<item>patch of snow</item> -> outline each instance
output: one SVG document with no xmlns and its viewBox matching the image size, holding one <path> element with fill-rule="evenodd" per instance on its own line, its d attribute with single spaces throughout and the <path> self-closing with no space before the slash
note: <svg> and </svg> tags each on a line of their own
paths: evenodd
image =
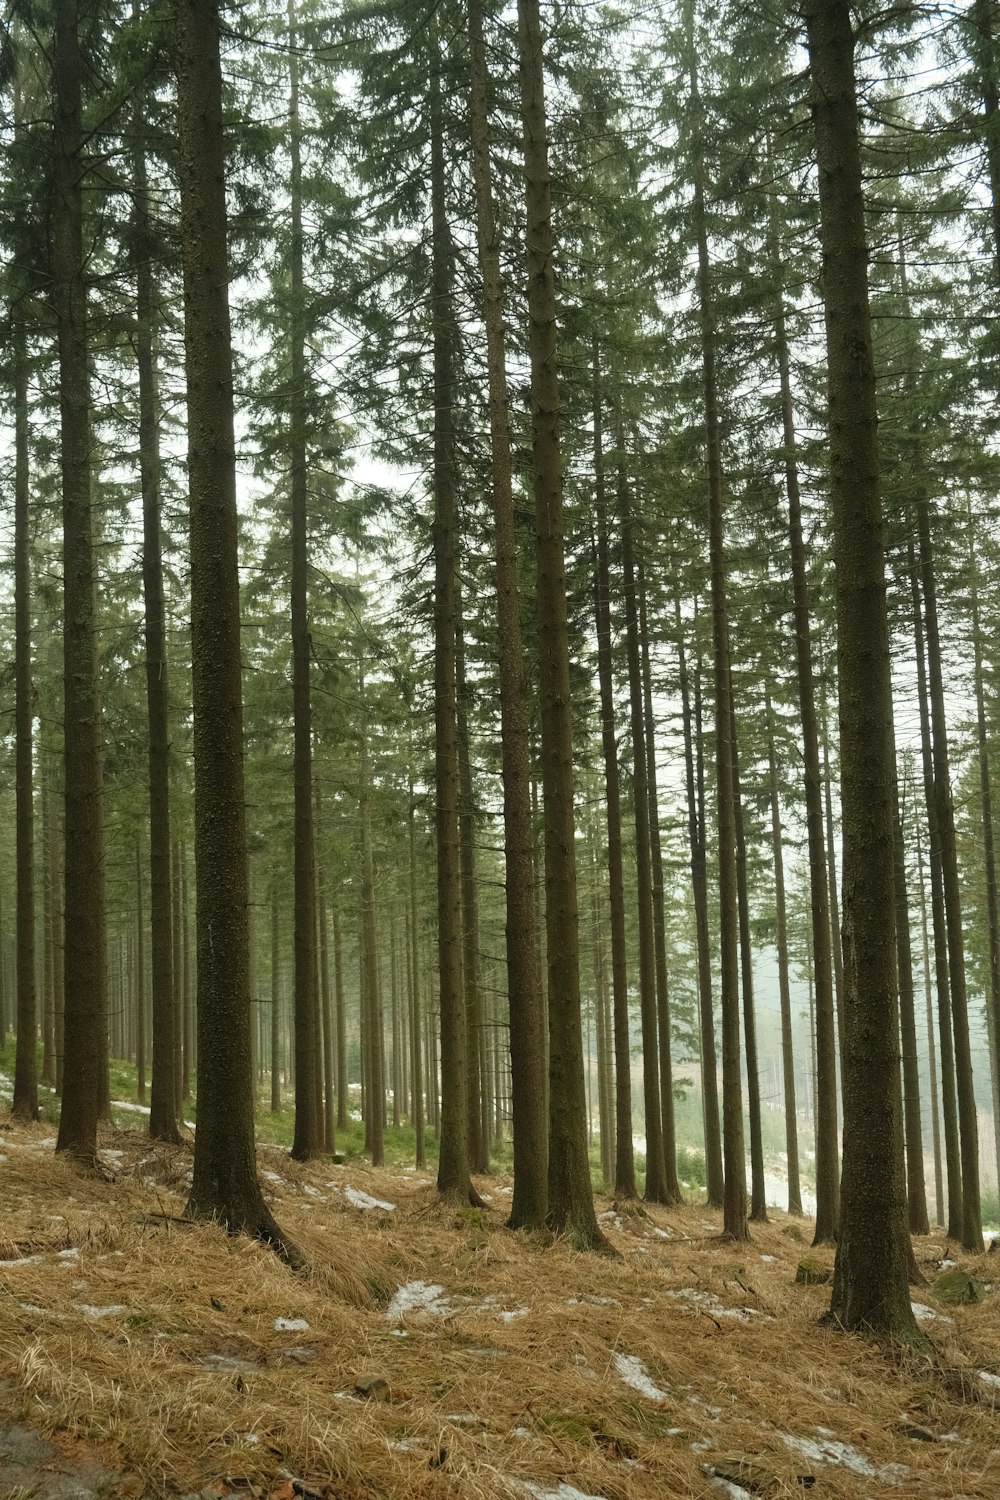
<svg viewBox="0 0 1000 1500">
<path fill-rule="evenodd" d="M 41 1254 L 34 1254 L 36 1255 L 9 1260 L 0 1261 L 0 1269 L 9 1269 L 39 1263 L 46 1258 Z"/>
<path fill-rule="evenodd" d="M 309 1331 L 310 1326 L 306 1320 L 301 1318 L 289 1318 L 279 1317 L 274 1320 L 274 1327 L 276 1331 Z"/>
<path fill-rule="evenodd" d="M 777 1257 L 767 1254 L 761 1254 L 760 1258 L 763 1263 L 777 1263 Z"/>
<path fill-rule="evenodd" d="M 389 1440 L 388 1445 L 391 1450 L 405 1452 L 418 1451 L 421 1446 L 420 1440 L 416 1438 L 408 1437 L 394 1440 Z"/>
<path fill-rule="evenodd" d="M 819 1440 L 778 1432 L 787 1446 L 813 1463 L 839 1465 L 865 1478 L 875 1478 L 891 1483 L 905 1468 L 899 1465 L 892 1465 L 881 1469 L 855 1447 L 838 1439 L 830 1430 L 819 1426 L 815 1430 Z"/>
<path fill-rule="evenodd" d="M 530 1309 L 525 1307 L 508 1310 L 501 1310 L 499 1316 L 502 1321 L 508 1323 L 519 1320 L 529 1315 Z"/>
<path fill-rule="evenodd" d="M 622 1353 L 615 1353 L 613 1362 L 618 1375 L 625 1384 L 651 1400 L 659 1402 L 667 1400 L 667 1394 L 652 1382 L 645 1364 L 638 1357 Z"/>
<path fill-rule="evenodd" d="M 400 1287 L 394 1295 L 387 1309 L 387 1316 L 390 1322 L 399 1321 L 406 1313 L 418 1311 L 431 1316 L 446 1316 L 451 1310 L 451 1304 L 444 1294 L 444 1286 L 417 1280 Z"/>
<path fill-rule="evenodd" d="M 924 1304 L 917 1302 L 911 1302 L 911 1307 L 914 1315 L 918 1322 L 940 1321 L 946 1323 L 952 1323 L 953 1319 Z"/>
<path fill-rule="evenodd" d="M 46 1310 L 34 1304 L 20 1303 L 19 1304 L 20 1309 L 33 1314 L 44 1315 Z"/>
<path fill-rule="evenodd" d="M 260 1436 L 256 1433 L 251 1431 L 240 1434 L 240 1441 L 251 1446 L 258 1445 L 260 1441 Z"/>
<path fill-rule="evenodd" d="M 396 1205 L 387 1201 L 378 1199 L 349 1185 L 344 1188 L 344 1194 L 352 1205 L 363 1210 L 381 1209 L 387 1211 L 395 1211 Z"/>
<path fill-rule="evenodd" d="M 526 1480 L 522 1482 L 527 1492 L 538 1500 L 604 1500 L 604 1497 L 587 1494 L 567 1482 L 558 1482 L 554 1485 L 542 1482 Z"/>
<path fill-rule="evenodd" d="M 726 1308 L 714 1294 L 692 1288 L 668 1289 L 665 1295 L 672 1299 L 690 1304 L 693 1308 L 702 1309 L 713 1317 L 734 1319 L 744 1321 L 759 1318 L 770 1321 L 769 1317 L 755 1308 L 748 1307 Z"/>
<path fill-rule="evenodd" d="M 611 1223 L 618 1232 L 622 1231 L 623 1225 L 622 1220 L 620 1215 L 611 1210 L 608 1210 L 598 1215 L 599 1220 L 604 1223 Z"/>
<path fill-rule="evenodd" d="M 85 1316 L 97 1319 L 112 1316 L 118 1316 L 128 1311 L 126 1305 L 119 1305 L 97 1306 L 89 1304 L 75 1304 Z"/>
<path fill-rule="evenodd" d="M 473 1414 L 469 1413 L 458 1413 L 456 1414 L 449 1414 L 443 1419 L 455 1425 L 469 1427 L 481 1425 L 481 1419 Z"/>
<path fill-rule="evenodd" d="M 272 1170 L 267 1169 L 261 1172 L 261 1176 L 274 1185 L 280 1186 L 284 1186 L 284 1179 L 278 1174 Z"/>
<path fill-rule="evenodd" d="M 308 1184 L 304 1185 L 304 1192 L 312 1197 L 321 1198 L 322 1196 L 319 1191 L 315 1186 Z"/>
<path fill-rule="evenodd" d="M 943 1258 L 939 1263 L 941 1269 L 944 1270 L 955 1268 L 957 1263 L 953 1259 Z"/>
<path fill-rule="evenodd" d="M 70 1247 L 57 1253 L 57 1259 L 64 1261 L 77 1260 L 80 1253 L 78 1247 Z"/>
<path fill-rule="evenodd" d="M 513 1435 L 521 1437 L 531 1437 L 533 1434 L 530 1428 L 522 1426 L 518 1426 L 512 1429 Z"/>
<path fill-rule="evenodd" d="M 652 1230 L 652 1234 L 657 1237 L 667 1239 L 673 1238 L 672 1232 L 670 1230 L 661 1228 L 657 1226 L 653 1226 Z"/>
<path fill-rule="evenodd" d="M 751 1492 L 736 1483 L 721 1477 L 715 1476 L 712 1480 L 713 1486 L 730 1500 L 754 1500 Z"/>
<path fill-rule="evenodd" d="M 1000 1388 L 1000 1375 L 987 1371 L 981 1371 L 977 1373 L 980 1382 L 992 1388 Z"/>
</svg>

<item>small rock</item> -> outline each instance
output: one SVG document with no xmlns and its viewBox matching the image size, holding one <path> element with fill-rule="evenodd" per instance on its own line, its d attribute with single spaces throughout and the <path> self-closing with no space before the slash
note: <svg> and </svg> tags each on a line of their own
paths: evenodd
<svg viewBox="0 0 1000 1500">
<path fill-rule="evenodd" d="M 805 1285 L 823 1285 L 829 1283 L 832 1279 L 832 1270 L 821 1261 L 813 1257 L 803 1257 L 798 1264 L 795 1277 L 795 1283 Z"/>
<path fill-rule="evenodd" d="M 986 1289 L 983 1283 L 976 1277 L 958 1268 L 945 1272 L 936 1279 L 933 1286 L 934 1295 L 947 1305 L 957 1306 L 981 1303 L 985 1299 Z"/>
<path fill-rule="evenodd" d="M 364 1398 L 381 1402 L 387 1402 L 391 1400 L 391 1390 L 388 1380 L 380 1376 L 365 1376 L 358 1379 L 355 1385 L 355 1390 L 358 1395 Z"/>
</svg>

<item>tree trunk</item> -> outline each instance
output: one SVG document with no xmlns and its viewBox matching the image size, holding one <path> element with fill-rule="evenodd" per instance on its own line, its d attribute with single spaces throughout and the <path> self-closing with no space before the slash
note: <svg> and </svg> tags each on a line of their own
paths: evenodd
<svg viewBox="0 0 1000 1500">
<path fill-rule="evenodd" d="M 674 600 L 676 641 L 678 653 L 684 746 L 691 875 L 695 913 L 698 974 L 700 1046 L 706 1170 L 707 1205 L 715 1208 L 722 1207 L 724 1188 L 718 1093 L 710 939 L 708 916 L 706 853 L 703 821 L 699 812 L 699 786 L 694 739 L 695 720 L 697 716 L 700 742 L 700 716 L 693 713 L 681 614 L 679 589 L 675 588 Z"/>
<path fill-rule="evenodd" d="M 756 1222 L 767 1222 L 766 1189 L 765 1184 L 759 1073 L 753 981 L 752 947 L 751 943 L 746 841 L 735 717 L 732 721 L 733 800 L 736 826 L 737 886 L 741 981 L 750 1132 L 751 1177 L 751 1197 L 750 1218 Z"/>
<path fill-rule="evenodd" d="M 799 1216 L 803 1214 L 799 1167 L 797 1109 L 794 1065 L 793 1034 L 789 971 L 782 835 L 778 780 L 773 727 L 774 721 L 770 693 L 765 690 L 767 722 L 771 825 L 775 891 L 775 943 L 777 955 L 781 1024 L 783 1085 L 785 1116 L 789 1214 Z M 823 888 L 825 898 L 825 869 L 821 858 L 820 867 L 824 875 Z"/>
<path fill-rule="evenodd" d="M 993 1039 L 992 1056 L 994 1067 L 995 1093 L 1000 1091 L 1000 916 L 998 900 L 991 782 L 983 673 L 983 648 L 980 621 L 978 564 L 975 546 L 971 501 L 968 510 L 968 532 L 971 616 L 974 659 L 974 682 L 977 712 L 977 754 L 980 778 L 980 795 L 983 830 L 983 854 L 989 952 L 990 983 L 986 1001 Z M 994 1106 L 994 1126 L 998 1141 L 997 1166 L 1000 1175 L 1000 1109 Z"/>
<path fill-rule="evenodd" d="M 639 984 L 646 1147 L 645 1197 L 650 1202 L 671 1203 L 680 1200 L 679 1184 L 674 1194 L 668 1186 L 664 1146 L 658 1056 L 658 1026 L 649 833 L 649 808 L 634 542 L 631 497 L 626 470 L 624 428 L 619 419 L 617 437 L 619 451 L 617 463 L 618 518 L 620 530 L 632 749 L 636 876 L 636 900 L 639 946 Z"/>
<path fill-rule="evenodd" d="M 409 781 L 409 889 L 412 986 L 411 984 L 411 1118 L 415 1133 L 415 1164 L 418 1170 L 426 1166 L 424 1138 L 424 1099 L 422 1057 L 422 1044 L 423 1028 L 421 1008 L 420 963 L 417 888 L 416 834 L 416 814 L 411 745 Z M 338 1018 L 342 1007 L 338 1001 Z"/>
<path fill-rule="evenodd" d="M 81 90 L 82 65 L 76 0 L 57 0 L 54 10 L 53 80 L 55 105 L 54 182 L 50 261 L 59 357 L 63 531 L 65 883 L 65 1049 L 74 1062 L 65 1077 L 57 1148 L 93 1165 L 101 1100 L 102 1039 L 107 1031 L 107 976 L 102 723 L 98 684 L 95 553 L 91 471 L 92 457 L 82 190 L 84 139 Z"/>
<path fill-rule="evenodd" d="M 935 1183 L 935 1223 L 942 1226 L 945 1222 L 940 1117 L 938 1098 L 937 1064 L 935 1047 L 930 952 L 923 852 L 919 816 L 915 821 L 922 937 L 922 945 L 930 1090 Z"/>
<path fill-rule="evenodd" d="M 816 1167 L 817 1204 L 814 1243 L 823 1244 L 834 1241 L 838 1222 L 840 1165 L 839 1158 L 834 978 L 827 859 L 834 851 L 824 832 L 823 785 L 818 736 L 806 550 L 803 535 L 790 365 L 783 292 L 779 291 L 776 308 L 775 329 L 782 409 L 786 492 L 788 503 L 789 543 L 794 605 L 794 623 L 799 709 L 802 732 L 803 775 L 808 846 L 813 975 L 816 989 L 817 1034 Z M 777 269 L 780 264 L 777 251 L 772 249 L 772 261 Z M 777 796 L 772 790 L 772 807 Z"/>
<path fill-rule="evenodd" d="M 146 1091 L 145 958 L 145 925 L 142 857 L 140 843 L 136 843 L 136 893 L 135 1018 L 137 1086 L 137 1101 L 145 1103 Z"/>
<path fill-rule="evenodd" d="M 316 919 L 310 683 L 310 638 L 308 614 L 308 516 L 306 432 L 306 394 L 301 137 L 295 0 L 288 1 L 290 101 L 289 114 L 291 242 L 290 251 L 290 342 L 289 445 L 291 533 L 291 623 L 294 766 L 294 940 L 293 995 L 295 1048 L 295 1120 L 291 1156 L 300 1161 L 322 1153 L 321 1104 L 315 1091 L 318 1044 L 318 999 L 316 991 Z"/>
<path fill-rule="evenodd" d="M 946 924 L 959 1125 L 962 1181 L 962 1245 L 969 1253 L 983 1253 L 980 1199 L 978 1123 L 970 1043 L 960 885 L 949 760 L 930 510 L 926 492 L 917 496 L 917 520 L 931 714 L 933 779 L 938 828 Z"/>
<path fill-rule="evenodd" d="M 924 1167 L 911 942 L 902 817 L 897 776 L 896 794 L 897 810 L 894 817 L 894 880 L 897 960 L 902 1063 L 908 1223 L 912 1234 L 929 1234 Z"/>
<path fill-rule="evenodd" d="M 651 881 L 658 1028 L 659 1036 L 660 1092 L 664 1160 L 668 1193 L 674 1203 L 683 1201 L 677 1173 L 677 1155 L 673 1084 L 671 1017 L 667 957 L 663 860 L 662 855 L 656 765 L 656 743 L 645 572 L 641 561 L 637 570 L 639 613 L 639 631 L 643 686 L 643 717 L 644 721 Z"/>
<path fill-rule="evenodd" d="M 723 1074 L 724 1234 L 737 1241 L 747 1240 L 746 1164 L 744 1142 L 741 1069 L 738 951 L 737 885 L 729 625 L 726 591 L 727 564 L 724 537 L 724 484 L 716 368 L 716 324 L 712 293 L 700 142 L 701 112 L 693 33 L 693 0 L 689 0 L 689 87 L 696 134 L 693 209 L 698 252 L 697 289 L 700 321 L 708 487 L 709 546 L 712 608 L 715 717 L 717 825 L 719 876 Z"/>
<path fill-rule="evenodd" d="M 918 577 L 911 546 L 909 557 L 917 668 L 917 692 L 920 716 L 922 765 L 930 847 L 929 851 L 932 921 L 940 1048 L 942 1105 L 947 1187 L 947 1231 L 950 1238 L 961 1239 L 963 1226 L 961 1157 L 960 1153 L 948 950 L 942 876 L 937 802 L 935 794 L 930 719 L 928 707 L 923 621 Z"/>
<path fill-rule="evenodd" d="M 343 944 L 339 906 L 334 905 L 333 914 L 334 974 L 334 987 L 337 1043 L 336 1047 L 337 1069 L 337 1129 L 346 1131 L 348 1124 L 347 1019 L 344 989 Z"/>
<path fill-rule="evenodd" d="M 594 570 L 596 627 L 607 828 L 607 865 L 610 923 L 615 1065 L 616 1144 L 614 1184 L 616 1198 L 629 1199 L 637 1196 L 634 1162 L 631 1077 L 632 1058 L 628 998 L 618 745 L 616 733 L 611 648 L 610 571 L 599 352 L 595 341 L 593 378 L 594 500 L 597 525 L 597 544 Z"/>
<path fill-rule="evenodd" d="M 228 299 L 230 274 L 227 238 L 219 12 L 216 0 L 178 0 L 175 6 L 182 242 L 184 278 L 191 556 L 191 632 L 194 747 L 198 1006 L 198 1116 L 189 1215 L 217 1219 L 233 1232 L 246 1231 L 272 1244 L 290 1261 L 299 1259 L 265 1206 L 256 1173 L 248 980 L 247 873 L 232 354 Z"/>
<path fill-rule="evenodd" d="M 160 408 L 155 338 L 155 288 L 143 110 L 137 107 L 132 121 L 137 137 L 133 163 L 133 219 L 136 261 L 136 356 L 139 390 L 139 454 L 143 515 L 143 581 L 149 784 L 152 1062 L 149 1132 L 151 1139 L 179 1143 L 174 1040 L 174 981 L 171 923 L 169 771 L 169 688 L 161 526 L 161 472 L 159 434 Z"/>
<path fill-rule="evenodd" d="M 545 846 L 546 941 L 549 1021 L 549 1165 L 548 1220 L 555 1232 L 566 1233 L 579 1248 L 603 1248 L 606 1244 L 596 1222 L 587 1150 L 580 993 L 571 701 L 563 523 L 563 486 L 560 448 L 555 277 L 547 123 L 544 94 L 544 45 L 538 0 L 518 0 L 520 97 L 526 197 L 526 246 L 537 579 L 536 589 Z"/>
<path fill-rule="evenodd" d="M 23 316 L 12 308 L 14 343 L 15 471 L 14 478 L 15 697 L 16 907 L 16 1043 L 12 1114 L 17 1120 L 38 1119 L 35 953 L 33 734 L 33 702 L 31 620 L 29 421 L 27 351 Z M 15 106 L 20 114 L 19 90 Z"/>
<path fill-rule="evenodd" d="M 465 997 L 466 1051 L 466 1094 L 469 1167 L 473 1173 L 489 1172 L 488 1146 L 482 1128 L 481 1094 L 483 1085 L 480 1048 L 483 1025 L 479 952 L 479 916 L 475 852 L 475 812 L 469 738 L 469 707 L 470 695 L 465 668 L 464 633 L 462 622 L 463 603 L 460 587 L 456 592 L 456 696 L 459 797 L 459 845 L 462 904 L 463 985 Z"/>
<path fill-rule="evenodd" d="M 921 1339 L 912 1313 L 907 1280 L 910 1256 L 905 1207 L 894 935 L 892 702 L 876 422 L 875 377 L 872 351 L 852 21 L 849 0 L 808 0 L 806 10 L 819 186 L 827 340 L 831 488 L 837 587 L 838 673 L 841 709 L 845 1009 L 844 1152 L 840 1222 L 831 1316 L 844 1328 L 915 1343 Z"/>
<path fill-rule="evenodd" d="M 318 866 L 316 883 L 318 910 L 320 999 L 321 1003 L 323 1058 L 323 1149 L 328 1154 L 335 1152 L 335 1045 L 334 1022 L 330 985 L 327 904 L 324 872 L 322 866 Z"/>
<path fill-rule="evenodd" d="M 468 0 L 470 85 L 469 110 L 477 215 L 477 238 L 483 283 L 483 311 L 486 342 L 494 524 L 504 815 L 507 985 L 509 1010 L 514 1146 L 514 1190 L 509 1221 L 510 1227 L 540 1228 L 547 1209 L 547 1147 L 542 1062 L 544 1047 L 542 1005 L 537 966 L 538 936 L 533 891 L 530 767 L 526 677 L 521 629 L 517 542 L 512 483 L 511 445 L 499 232 L 495 220 L 489 140 L 488 107 L 489 81 L 483 32 L 481 0 Z"/>
<path fill-rule="evenodd" d="M 280 1017 L 280 964 L 279 947 L 280 925 L 276 878 L 272 873 L 271 890 L 270 957 L 271 961 L 270 1011 L 271 1015 L 270 1042 L 270 1108 L 272 1113 L 279 1113 L 281 1109 L 280 1040 L 281 1036 Z"/>
<path fill-rule="evenodd" d="M 433 483 L 434 490 L 435 624 L 435 765 L 439 970 L 441 1033 L 441 1125 L 437 1188 L 445 1198 L 467 1203 L 469 1194 L 466 1022 L 463 990 L 457 705 L 458 556 L 456 456 L 453 407 L 455 391 L 455 330 L 453 318 L 453 250 L 447 213 L 440 61 L 435 55 L 431 99 L 432 298 L 434 386 Z"/>
</svg>

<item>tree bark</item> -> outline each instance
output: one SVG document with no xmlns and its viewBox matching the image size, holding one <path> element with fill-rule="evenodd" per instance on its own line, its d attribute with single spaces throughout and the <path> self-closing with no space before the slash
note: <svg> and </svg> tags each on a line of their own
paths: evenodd
<svg viewBox="0 0 1000 1500">
<path fill-rule="evenodd" d="M 23 314 L 13 308 L 14 360 L 15 473 L 14 480 L 15 701 L 16 935 L 16 1041 L 12 1115 L 19 1120 L 38 1119 L 36 1021 L 34 857 L 33 702 L 31 625 L 30 508 L 30 467 L 27 350 Z M 20 114 L 19 90 L 15 106 Z"/>
<path fill-rule="evenodd" d="M 699 812 L 699 793 L 694 736 L 696 716 L 692 708 L 679 590 L 675 587 L 674 602 L 676 639 L 678 654 L 684 748 L 691 877 L 695 912 L 698 969 L 699 1018 L 707 1196 L 707 1206 L 718 1208 L 723 1204 L 724 1182 L 719 1112 L 710 939 L 708 916 L 706 852 L 702 818 Z"/>
<path fill-rule="evenodd" d="M 616 1149 L 614 1183 L 616 1196 L 627 1200 L 637 1196 L 633 1145 L 631 1072 L 632 1061 L 628 997 L 618 744 L 616 735 L 611 646 L 610 567 L 599 348 L 595 341 L 593 360 L 594 496 L 597 530 L 594 576 L 596 626 L 607 832 L 607 866 L 610 924 L 615 1066 Z"/>
<path fill-rule="evenodd" d="M 660 1071 L 660 1092 L 664 1159 L 668 1194 L 673 1202 L 681 1202 L 682 1198 L 677 1172 L 677 1153 L 673 1085 L 671 1017 L 667 955 L 663 865 L 656 765 L 656 744 L 647 599 L 644 568 L 640 560 L 637 571 L 639 614 L 639 631 L 643 687 L 643 711 L 649 821 L 649 838 Z"/>
<path fill-rule="evenodd" d="M 632 753 L 632 779 L 636 872 L 636 903 L 639 943 L 639 985 L 646 1148 L 645 1198 L 650 1202 L 669 1203 L 679 1200 L 679 1184 L 675 1195 L 668 1188 L 663 1136 L 658 1054 L 657 1002 L 652 903 L 652 884 L 649 843 L 649 808 L 635 560 L 634 525 L 626 464 L 624 426 L 618 418 L 617 495 L 621 546 Z"/>
<path fill-rule="evenodd" d="M 544 1110 L 543 1015 L 537 965 L 538 933 L 534 906 L 527 689 L 521 626 L 517 539 L 514 509 L 500 239 L 495 217 L 488 121 L 488 75 L 481 0 L 468 0 L 469 44 L 469 113 L 477 219 L 477 240 L 483 284 L 483 312 L 486 341 L 496 582 L 504 816 L 507 980 L 510 1029 L 514 1162 L 514 1190 L 509 1221 L 510 1227 L 540 1228 L 547 1208 L 547 1129 Z"/>
<path fill-rule="evenodd" d="M 852 20 L 849 0 L 807 0 L 806 17 L 811 74 L 811 99 L 818 165 L 828 369 L 829 441 L 835 561 L 840 699 L 843 842 L 845 1015 L 844 1152 L 840 1221 L 831 1310 L 834 1322 L 847 1329 L 915 1343 L 921 1340 L 910 1305 L 908 1277 L 910 1258 L 904 1185 L 894 933 L 892 704 L 875 395 Z"/>
<path fill-rule="evenodd" d="M 747 854 L 736 726 L 734 717 L 732 723 L 733 800 L 736 829 L 737 885 L 741 983 L 750 1134 L 751 1176 L 751 1194 L 750 1217 L 754 1222 L 767 1222 L 766 1188 L 765 1184 L 759 1071 L 753 981 L 753 969 L 747 870 Z"/>
<path fill-rule="evenodd" d="M 917 692 L 920 717 L 922 766 L 928 826 L 932 921 L 940 1048 L 942 1108 L 947 1188 L 947 1233 L 950 1238 L 961 1239 L 963 1224 L 962 1195 L 962 1169 L 960 1152 L 948 949 L 941 863 L 940 837 L 935 789 L 920 586 L 911 546 L 909 557 L 917 668 Z"/>
<path fill-rule="evenodd" d="M 787 925 L 780 804 L 774 737 L 774 720 L 770 694 L 766 689 L 765 698 L 767 721 L 771 826 L 775 892 L 775 943 L 777 954 L 781 1024 L 783 1091 L 784 1095 L 789 1214 L 799 1216 L 803 1213 L 800 1182 L 797 1112 L 787 934 Z M 820 866 L 824 876 L 823 887 L 825 896 L 825 870 L 821 858 Z M 822 832 L 822 818 L 820 812 L 820 828 Z"/>
<path fill-rule="evenodd" d="M 716 324 L 712 293 L 701 152 L 701 105 L 695 56 L 693 0 L 689 0 L 688 18 L 689 83 L 696 141 L 693 180 L 693 211 L 698 257 L 697 288 L 700 324 L 708 486 L 708 511 L 713 643 L 717 826 L 719 875 L 723 1075 L 724 1233 L 738 1242 L 748 1239 L 741 1069 L 738 950 L 736 822 L 735 818 L 729 625 L 726 590 L 727 564 L 724 536 L 724 483 L 716 370 Z"/>
<path fill-rule="evenodd" d="M 526 197 L 526 254 L 537 578 L 536 588 L 545 845 L 545 875 L 549 1029 L 549 1149 L 548 1220 L 555 1232 L 566 1233 L 579 1248 L 605 1248 L 606 1243 L 596 1223 L 587 1150 L 580 989 L 574 805 L 573 748 L 563 522 L 563 483 L 560 448 L 555 277 L 548 139 L 544 89 L 544 46 L 538 0 L 518 0 L 520 98 Z"/>
<path fill-rule="evenodd" d="M 81 56 L 77 0 L 57 0 L 54 9 L 53 87 L 55 100 L 54 185 L 50 257 L 59 357 L 63 536 L 64 610 L 65 980 L 64 1039 L 73 1066 L 66 1071 L 57 1147 L 88 1164 L 96 1163 L 96 1140 L 101 1101 L 102 1039 L 107 1033 L 107 975 L 102 722 L 98 683 L 95 553 L 91 471 L 92 452 L 85 267 L 81 192 L 84 164 Z"/>
<path fill-rule="evenodd" d="M 934 559 L 928 497 L 922 490 L 917 496 L 917 522 L 931 714 L 933 779 L 939 838 L 946 925 L 959 1126 L 962 1181 L 962 1247 L 972 1254 L 984 1252 L 980 1203 L 978 1123 L 970 1043 L 960 885 L 948 749 Z"/>
<path fill-rule="evenodd" d="M 789 353 L 783 291 L 779 291 L 774 318 L 782 410 L 786 495 L 788 503 L 789 545 L 793 591 L 798 700 L 802 732 L 803 773 L 808 848 L 813 972 L 816 991 L 817 1035 L 816 1164 L 817 1209 L 814 1243 L 823 1244 L 835 1240 L 838 1219 L 840 1174 L 837 1093 L 837 1053 L 832 939 L 827 862 L 828 842 L 824 831 L 823 778 L 820 762 L 806 550 L 804 542 Z M 772 263 L 781 268 L 777 250 L 772 247 Z"/>
<path fill-rule="evenodd" d="M 289 1261 L 300 1260 L 265 1206 L 256 1173 L 248 979 L 247 878 L 232 351 L 228 299 L 229 284 L 219 11 L 216 0 L 175 0 L 182 245 L 184 274 L 191 557 L 191 629 L 194 747 L 198 1006 L 198 1115 L 192 1184 L 187 1210 L 190 1216 L 216 1218 L 232 1232 L 245 1231 L 271 1244 Z"/>
</svg>

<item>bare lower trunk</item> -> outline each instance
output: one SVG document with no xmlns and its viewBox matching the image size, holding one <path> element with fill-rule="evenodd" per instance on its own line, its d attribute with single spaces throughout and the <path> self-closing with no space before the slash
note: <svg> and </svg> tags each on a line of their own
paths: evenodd
<svg viewBox="0 0 1000 1500">
<path fill-rule="evenodd" d="M 580 995 L 572 727 L 563 522 L 563 492 L 560 448 L 555 276 L 547 127 L 544 93 L 543 40 L 538 0 L 519 0 L 519 72 L 526 197 L 526 238 L 537 581 L 542 774 L 544 799 L 546 908 L 549 1027 L 549 1222 L 556 1231 L 568 1233 L 578 1246 L 597 1248 L 605 1245 L 596 1221 L 587 1152 Z"/>
<path fill-rule="evenodd" d="M 198 1123 L 188 1214 L 220 1220 L 233 1232 L 245 1231 L 270 1243 L 289 1259 L 298 1259 L 265 1206 L 256 1174 L 248 969 L 247 876 L 232 354 L 228 300 L 229 271 L 218 7 L 214 0 L 178 0 L 175 11 L 182 236 L 184 273 L 191 556 L 191 632 L 194 742 L 198 1006 Z"/>
<path fill-rule="evenodd" d="M 93 1164 L 101 1102 L 101 1080 L 107 1024 L 107 978 L 102 723 L 98 684 L 95 547 L 91 481 L 92 454 L 82 198 L 84 136 L 81 94 L 82 69 L 76 0 L 58 0 L 54 12 L 53 80 L 56 109 L 54 148 L 54 206 L 51 221 L 51 270 L 59 353 L 64 585 L 65 942 L 65 1047 L 74 1064 L 66 1071 L 57 1148 Z"/>
<path fill-rule="evenodd" d="M 812 105 L 818 163 L 827 340 L 831 487 L 837 581 L 838 674 L 840 694 L 844 891 L 845 1054 L 844 1101 L 844 1153 L 840 1225 L 832 1299 L 832 1316 L 843 1328 L 918 1342 L 907 1280 L 910 1259 L 904 1184 L 894 932 L 892 703 L 872 348 L 852 22 L 849 0 L 808 0 L 806 15 L 812 76 Z"/>
</svg>

